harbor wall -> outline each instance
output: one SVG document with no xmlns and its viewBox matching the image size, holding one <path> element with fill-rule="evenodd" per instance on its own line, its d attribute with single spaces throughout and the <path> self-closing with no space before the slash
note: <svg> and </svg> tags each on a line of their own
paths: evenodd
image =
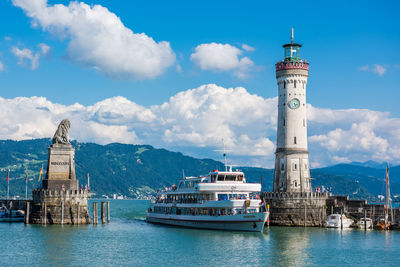
<svg viewBox="0 0 400 267">
<path fill-rule="evenodd" d="M 327 215 L 326 210 L 326 201 L 329 196 L 327 193 L 307 192 L 262 192 L 262 197 L 270 209 L 270 216 L 269 221 L 270 225 L 283 226 L 301 226 L 314 227 L 323 226 L 326 220 Z"/>
<path fill-rule="evenodd" d="M 88 190 L 60 190 L 36 189 L 33 192 L 33 201 L 31 209 L 31 214 L 29 220 L 30 223 L 39 224 L 87 224 L 91 223 L 88 211 L 88 200 L 89 194 Z"/>
</svg>

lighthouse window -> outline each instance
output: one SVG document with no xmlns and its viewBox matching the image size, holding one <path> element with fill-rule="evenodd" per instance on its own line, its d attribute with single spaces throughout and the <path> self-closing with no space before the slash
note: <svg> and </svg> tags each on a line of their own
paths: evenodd
<svg viewBox="0 0 400 267">
<path fill-rule="evenodd" d="M 295 181 L 295 187 L 297 187 L 297 181 Z"/>
<path fill-rule="evenodd" d="M 281 170 L 283 171 L 285 169 L 285 165 L 283 164 L 281 164 Z"/>
<path fill-rule="evenodd" d="M 286 87 L 286 81 L 284 81 L 283 86 L 284 90 Z"/>
<path fill-rule="evenodd" d="M 297 144 L 297 140 L 295 136 L 294 139 L 294 144 Z"/>
<path fill-rule="evenodd" d="M 294 88 L 296 88 L 297 81 L 295 79 L 294 84 Z"/>
<path fill-rule="evenodd" d="M 283 119 L 283 126 L 285 126 L 285 119 Z"/>
</svg>

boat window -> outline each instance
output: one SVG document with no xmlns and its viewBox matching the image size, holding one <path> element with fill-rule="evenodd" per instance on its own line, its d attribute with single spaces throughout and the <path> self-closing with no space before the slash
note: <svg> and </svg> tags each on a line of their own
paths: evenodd
<svg viewBox="0 0 400 267">
<path fill-rule="evenodd" d="M 228 198 L 228 194 L 218 194 L 218 200 L 227 200 Z"/>
<path fill-rule="evenodd" d="M 224 181 L 224 175 L 220 174 L 222 175 L 218 175 L 217 180 L 220 181 Z"/>
<path fill-rule="evenodd" d="M 238 181 L 243 181 L 243 175 L 239 175 L 238 177 Z"/>
<path fill-rule="evenodd" d="M 216 175 L 211 175 L 211 182 L 214 183 L 216 178 Z"/>
<path fill-rule="evenodd" d="M 226 175 L 225 180 L 226 181 L 235 181 L 236 180 L 236 176 L 234 175 Z"/>
</svg>

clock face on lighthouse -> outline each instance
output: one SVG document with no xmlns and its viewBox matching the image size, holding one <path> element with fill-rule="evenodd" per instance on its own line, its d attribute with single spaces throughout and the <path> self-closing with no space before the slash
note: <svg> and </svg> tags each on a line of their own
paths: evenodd
<svg viewBox="0 0 400 267">
<path fill-rule="evenodd" d="M 292 109 L 297 109 L 300 105 L 300 101 L 296 98 L 293 99 L 289 101 L 288 106 Z"/>
</svg>

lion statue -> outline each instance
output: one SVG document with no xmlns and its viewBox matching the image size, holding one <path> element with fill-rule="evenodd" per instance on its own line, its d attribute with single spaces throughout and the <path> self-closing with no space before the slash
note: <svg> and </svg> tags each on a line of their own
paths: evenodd
<svg viewBox="0 0 400 267">
<path fill-rule="evenodd" d="M 71 124 L 69 120 L 67 119 L 65 119 L 61 121 L 53 137 L 53 144 L 70 144 L 69 139 L 69 131 Z"/>
</svg>

